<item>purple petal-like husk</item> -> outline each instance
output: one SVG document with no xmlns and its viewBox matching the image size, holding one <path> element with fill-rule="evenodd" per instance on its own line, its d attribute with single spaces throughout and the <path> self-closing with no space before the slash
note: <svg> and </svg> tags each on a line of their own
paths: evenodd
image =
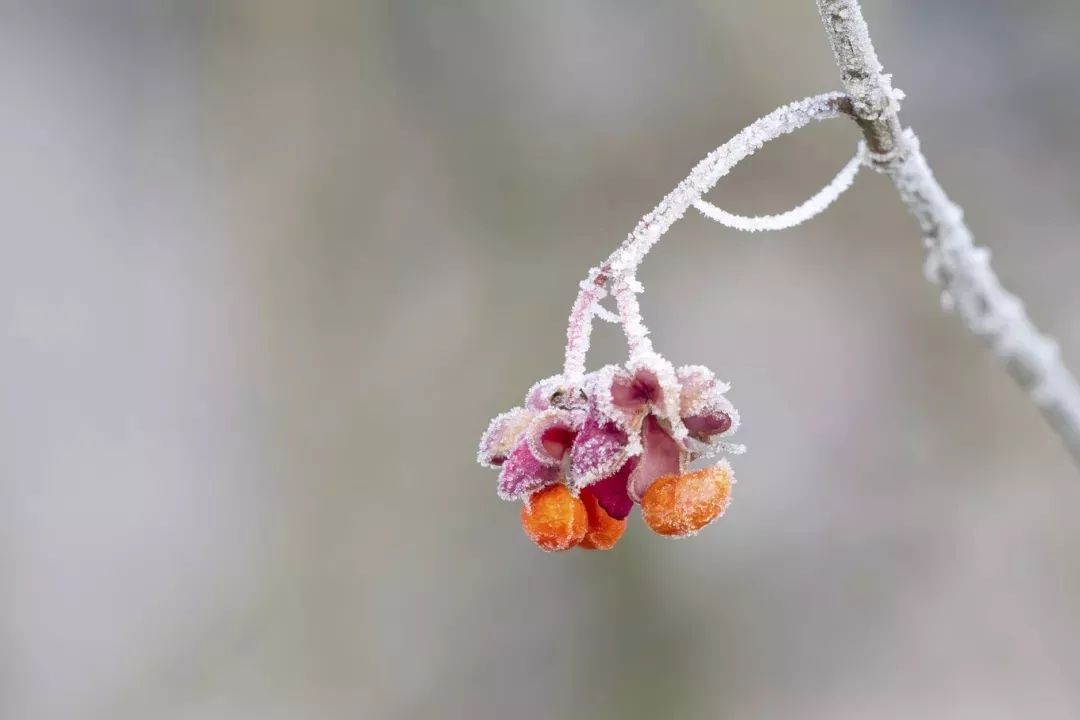
<svg viewBox="0 0 1080 720">
<path fill-rule="evenodd" d="M 556 375 L 541 380 L 535 383 L 526 394 L 525 403 L 525 408 L 535 411 L 542 411 L 551 407 L 551 396 L 562 387 L 565 381 L 563 375 Z"/>
<path fill-rule="evenodd" d="M 493 419 L 481 439 L 477 459 L 481 465 L 494 468 L 500 467 L 505 461 L 536 413 L 521 407 L 515 407 Z"/>
<path fill-rule="evenodd" d="M 584 487 L 615 473 L 623 463 L 628 451 L 629 435 L 616 424 L 593 409 L 588 413 L 571 449 L 570 464 L 570 474 L 577 488 Z"/>
<path fill-rule="evenodd" d="M 724 394 L 731 388 L 727 383 L 717 380 L 711 371 L 703 366 L 685 366 L 676 370 L 682 385 L 680 400 L 680 411 L 683 423 L 692 438 L 708 442 L 718 436 L 732 435 L 739 426 L 739 414 Z"/>
<path fill-rule="evenodd" d="M 557 466 L 547 465 L 534 456 L 527 442 L 522 440 L 503 464 L 498 483 L 498 493 L 501 498 L 508 500 L 515 500 L 524 497 L 541 488 L 558 482 L 560 470 Z"/>
<path fill-rule="evenodd" d="M 662 476 L 681 472 L 685 464 L 685 455 L 675 440 L 661 425 L 656 416 L 650 415 L 643 425 L 642 433 L 643 451 L 639 462 L 630 475 L 628 487 L 631 498 L 639 501 L 656 479 Z"/>
<path fill-rule="evenodd" d="M 732 425 L 732 418 L 726 412 L 715 410 L 697 415 L 683 418 L 684 424 L 692 437 L 702 440 L 706 440 L 711 436 L 723 433 L 730 429 Z"/>
<path fill-rule="evenodd" d="M 619 372 L 613 376 L 610 390 L 612 405 L 632 413 L 652 402 L 658 403 L 663 394 L 663 390 L 655 372 L 648 368 L 642 367 L 636 369 L 633 373 Z"/>
<path fill-rule="evenodd" d="M 628 493 L 628 480 L 631 473 L 638 462 L 638 458 L 629 458 L 615 474 L 594 483 L 588 486 L 588 491 L 593 493 L 599 504 L 613 519 L 620 520 L 626 518 L 629 514 L 633 506 L 633 502 Z"/>
<path fill-rule="evenodd" d="M 571 411 L 553 408 L 536 415 L 524 433 L 524 437 L 534 457 L 545 465 L 560 465 L 564 457 L 570 450 L 582 422 L 584 413 L 579 411 Z"/>
<path fill-rule="evenodd" d="M 690 366 L 682 366 L 676 370 L 676 376 L 680 385 L 680 414 L 685 417 L 697 414 L 706 402 L 709 394 L 716 384 L 715 374 L 708 368 L 701 365 L 694 365 Z"/>
</svg>

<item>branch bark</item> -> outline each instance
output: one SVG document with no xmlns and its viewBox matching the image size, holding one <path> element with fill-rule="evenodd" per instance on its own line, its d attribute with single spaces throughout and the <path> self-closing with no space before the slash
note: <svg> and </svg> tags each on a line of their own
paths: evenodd
<svg viewBox="0 0 1080 720">
<path fill-rule="evenodd" d="M 956 312 L 971 332 L 983 340 L 1003 362 L 1010 375 L 1028 395 L 1063 442 L 1080 467 L 1080 385 L 1062 361 L 1057 343 L 1039 331 L 1028 317 L 1020 301 L 1003 288 L 989 264 L 989 251 L 975 246 L 972 234 L 964 221 L 962 210 L 952 202 L 934 177 L 911 129 L 903 130 L 898 115 L 898 97 L 875 52 L 858 0 L 816 0 L 846 90 L 852 100 L 853 116 L 863 132 L 874 166 L 890 176 L 907 208 L 919 223 L 927 250 L 926 276 L 941 287 L 943 307 Z"/>
</svg>

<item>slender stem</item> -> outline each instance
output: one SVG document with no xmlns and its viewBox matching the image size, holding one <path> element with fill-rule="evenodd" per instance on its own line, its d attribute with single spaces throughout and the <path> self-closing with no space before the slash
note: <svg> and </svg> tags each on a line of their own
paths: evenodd
<svg viewBox="0 0 1080 720">
<path fill-rule="evenodd" d="M 567 329 L 567 342 L 564 366 L 564 375 L 569 383 L 574 386 L 580 386 L 585 374 L 585 360 L 590 345 L 593 320 L 599 302 L 605 295 L 604 280 L 598 277 L 598 273 L 592 272 L 589 277 L 581 283 L 579 292 L 571 311 Z"/>
<path fill-rule="evenodd" d="M 815 120 L 823 120 L 851 113 L 850 101 L 845 93 L 827 93 L 788 104 L 773 111 L 746 127 L 730 140 L 712 152 L 696 165 L 687 177 L 652 210 L 642 218 L 634 229 L 601 267 L 602 273 L 611 277 L 632 276 L 647 253 L 675 222 L 681 218 L 692 205 L 711 189 L 740 162 L 751 155 L 766 143 L 805 126 Z"/>
<path fill-rule="evenodd" d="M 889 175 L 908 209 L 918 222 L 927 248 L 927 276 L 941 287 L 944 306 L 955 310 L 969 330 L 989 345 L 1018 385 L 1029 395 L 1054 431 L 1059 435 L 1076 463 L 1080 466 L 1080 385 L 1062 361 L 1055 342 L 1035 328 L 1018 299 L 1003 288 L 989 264 L 989 252 L 976 246 L 959 207 L 951 201 L 932 173 L 913 132 L 901 130 L 895 92 L 876 55 L 858 0 L 816 0 L 844 85 L 852 100 L 853 116 L 861 128 L 876 167 Z"/>
<path fill-rule="evenodd" d="M 696 165 L 687 177 L 652 210 L 642 218 L 634 229 L 604 263 L 593 269 L 582 285 L 572 310 L 568 327 L 564 374 L 571 383 L 579 382 L 584 373 L 584 361 L 590 338 L 598 287 L 607 286 L 615 294 L 631 354 L 647 351 L 651 348 L 634 293 L 641 289 L 634 275 L 643 258 L 668 229 L 740 162 L 768 142 L 816 121 L 853 113 L 847 94 L 836 92 L 811 97 L 780 107 L 746 127 L 730 140 L 712 152 Z"/>
<path fill-rule="evenodd" d="M 827 185 L 810 198 L 791 210 L 777 214 L 754 216 L 746 216 L 730 213 L 702 199 L 695 202 L 694 207 L 705 216 L 727 227 L 747 232 L 776 231 L 795 227 L 823 212 L 845 192 L 853 183 L 858 172 L 864 161 L 866 143 L 860 142 L 860 150 Z"/>
<path fill-rule="evenodd" d="M 628 278 L 615 280 L 613 291 L 618 309 L 619 318 L 627 338 L 631 360 L 637 356 L 654 352 L 651 340 L 648 336 L 649 332 L 643 321 L 636 293 L 640 290 L 640 286 L 636 279 Z"/>
</svg>

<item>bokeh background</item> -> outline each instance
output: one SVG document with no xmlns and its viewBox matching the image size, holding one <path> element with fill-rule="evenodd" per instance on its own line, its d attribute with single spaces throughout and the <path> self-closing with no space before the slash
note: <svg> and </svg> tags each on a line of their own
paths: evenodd
<svg viewBox="0 0 1080 720">
<path fill-rule="evenodd" d="M 922 276 L 920 239 L 887 181 L 868 172 L 825 216 L 790 232 L 748 236 L 688 216 L 645 264 L 643 306 L 658 346 L 675 363 L 706 363 L 732 382 L 750 452 L 735 462 L 739 481 L 730 513 L 692 542 L 655 538 L 636 518 L 615 552 L 542 555 L 519 532 L 516 508 L 494 497 L 495 474 L 474 465 L 475 445 L 490 416 L 517 403 L 532 381 L 559 370 L 565 319 L 578 282 L 705 153 L 778 104 L 839 85 L 813 1 L 333 0 L 0 0 L 0 716 L 13 720 L 387 718 L 570 720 L 582 718 L 1077 718 L 1080 710 L 1080 481 L 1062 448 L 989 354 L 946 314 Z M 880 55 L 908 96 L 904 111 L 943 183 L 961 204 L 1004 279 L 1080 368 L 1080 139 L 1080 4 L 1066 0 L 867 0 L 865 8 Z M 805 199 L 852 156 L 858 132 L 840 119 L 775 142 L 723 180 L 709 198 L 733 212 L 776 212 Z M 621 338 L 603 326 L 593 353 L 597 364 L 620 358 Z"/>
</svg>

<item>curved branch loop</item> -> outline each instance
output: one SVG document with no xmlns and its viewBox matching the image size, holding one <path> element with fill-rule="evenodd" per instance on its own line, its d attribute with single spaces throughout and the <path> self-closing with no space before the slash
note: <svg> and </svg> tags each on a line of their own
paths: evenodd
<svg viewBox="0 0 1080 720">
<path fill-rule="evenodd" d="M 857 153 L 827 185 L 810 198 L 792 210 L 774 215 L 746 216 L 730 213 L 703 199 L 696 201 L 693 206 L 704 216 L 730 228 L 746 232 L 775 231 L 787 229 L 797 226 L 823 212 L 851 186 L 864 160 L 865 152 L 865 144 L 861 142 Z"/>
<path fill-rule="evenodd" d="M 768 142 L 817 121 L 853 114 L 852 100 L 843 92 L 833 92 L 819 95 L 784 105 L 752 123 L 697 164 L 686 178 L 651 211 L 642 218 L 634 229 L 613 253 L 582 282 L 578 297 L 573 306 L 568 324 L 564 374 L 568 381 L 574 384 L 580 383 L 585 373 L 585 361 L 598 301 L 609 288 L 616 297 L 620 316 L 632 354 L 648 351 L 651 346 L 634 294 L 641 288 L 635 277 L 636 270 L 648 252 L 679 219 L 740 162 L 751 155 Z"/>
</svg>

